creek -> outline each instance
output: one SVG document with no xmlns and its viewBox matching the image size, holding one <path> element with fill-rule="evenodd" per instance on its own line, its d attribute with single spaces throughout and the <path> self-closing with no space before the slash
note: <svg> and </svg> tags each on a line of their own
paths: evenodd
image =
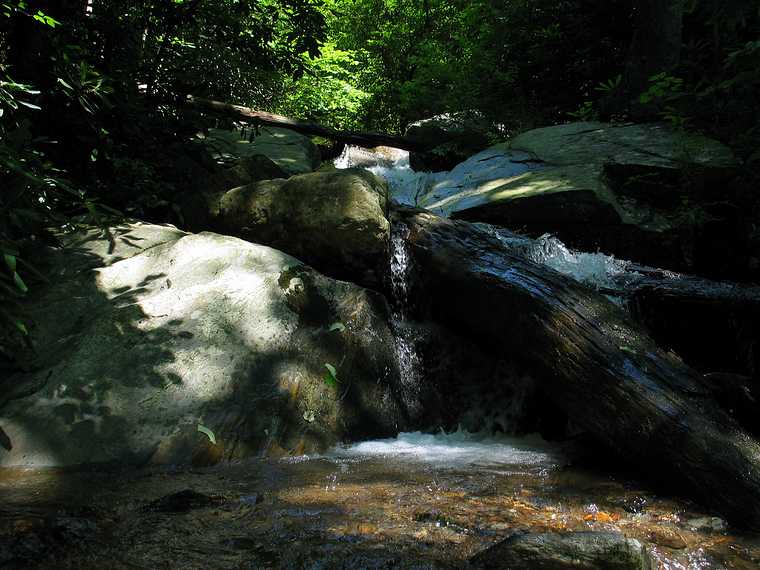
<svg viewBox="0 0 760 570">
<path fill-rule="evenodd" d="M 501 433 L 469 433 L 460 429 L 450 433 L 401 433 L 396 438 L 368 441 L 333 448 L 325 454 L 259 458 L 208 467 L 154 467 L 121 472 L 11 469 L 0 470 L 0 566 L 12 568 L 294 568 L 298 569 L 429 568 L 466 568 L 472 556 L 516 531 L 542 532 L 592 530 L 621 532 L 644 543 L 662 570 L 714 568 L 756 568 L 760 562 L 760 539 L 734 532 L 723 521 L 676 494 L 654 488 L 611 459 L 577 441 L 549 443 L 534 435 L 514 437 Z M 637 276 L 636 268 L 611 256 L 573 252 L 556 239 L 547 235 L 532 243 L 526 256 L 603 291 Z M 413 328 L 408 326 L 406 310 L 410 269 L 402 230 L 396 230 L 392 239 L 393 326 L 403 385 L 412 398 L 422 381 Z M 410 171 L 406 153 L 374 154 L 349 148 L 337 162 L 337 167 L 362 166 L 387 178 L 395 200 L 410 205 L 437 176 Z M 499 234 L 500 239 L 520 241 L 519 235 Z M 657 471 L 658 464 L 643 469 Z"/>
</svg>

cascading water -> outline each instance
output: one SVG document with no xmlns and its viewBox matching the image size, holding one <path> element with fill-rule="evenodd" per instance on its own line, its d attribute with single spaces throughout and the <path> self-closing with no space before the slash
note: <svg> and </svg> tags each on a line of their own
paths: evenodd
<svg viewBox="0 0 760 570">
<path fill-rule="evenodd" d="M 408 410 L 413 415 L 419 414 L 419 404 L 420 380 L 422 363 L 415 346 L 418 339 L 416 331 L 409 324 L 408 315 L 411 269 L 411 260 L 406 244 L 408 229 L 402 225 L 394 225 L 391 232 L 390 249 L 390 275 L 392 318 L 392 327 L 394 331 L 396 355 L 400 373 L 401 393 Z M 353 146 L 346 146 L 342 154 L 334 161 L 334 165 L 340 169 L 357 167 L 366 169 L 383 178 L 387 181 L 392 199 L 399 203 L 414 206 L 428 184 L 430 173 L 414 172 L 409 165 L 409 153 L 401 150 L 386 148 L 371 151 Z"/>
<path fill-rule="evenodd" d="M 417 172 L 411 169 L 408 152 L 396 149 L 385 149 L 381 152 L 377 151 L 370 151 L 354 146 L 346 146 L 341 156 L 335 159 L 334 164 L 339 169 L 358 167 L 363 168 L 383 178 L 387 181 L 392 199 L 400 204 L 411 206 L 418 206 L 420 199 L 431 185 L 435 183 L 443 173 Z"/>
<path fill-rule="evenodd" d="M 628 279 L 634 279 L 638 274 L 631 269 L 631 262 L 617 259 L 613 256 L 600 253 L 586 253 L 572 250 L 556 237 L 549 234 L 545 234 L 536 239 L 530 239 L 487 224 L 477 224 L 490 230 L 508 249 L 537 264 L 544 265 L 577 281 L 595 289 L 612 288 L 618 287 Z"/>
<path fill-rule="evenodd" d="M 402 391 L 402 396 L 408 409 L 413 415 L 419 412 L 418 396 L 420 388 L 420 379 L 421 361 L 415 347 L 415 333 L 408 325 L 408 314 L 411 270 L 410 257 L 406 244 L 406 239 L 409 229 L 403 225 L 394 225 L 391 234 L 390 276 L 392 299 L 392 326 L 394 331 L 396 355 L 399 367 Z"/>
<path fill-rule="evenodd" d="M 521 255 L 536 263 L 545 265 L 586 285 L 598 289 L 618 287 L 628 280 L 635 280 L 639 275 L 631 269 L 632 263 L 600 253 L 588 253 L 571 250 L 557 237 L 546 234 L 534 240 L 526 238 L 487 224 L 478 224 L 488 228 L 511 249 L 517 248 Z M 452 178 L 454 172 L 415 172 L 409 166 L 409 152 L 394 149 L 368 150 L 353 146 L 346 146 L 341 156 L 334 161 L 336 168 L 361 167 L 385 179 L 388 183 L 391 199 L 402 205 L 419 206 L 421 198 L 438 183 L 445 179 Z M 514 173 L 529 167 L 518 162 Z M 392 245 L 394 251 L 400 251 L 400 242 L 396 241 Z M 467 181 L 462 180 L 462 188 L 466 187 Z"/>
<path fill-rule="evenodd" d="M 411 326 L 408 316 L 411 273 L 410 256 L 406 244 L 409 228 L 396 223 L 391 230 L 390 249 L 390 276 L 392 315 L 396 354 L 401 377 L 401 394 L 410 412 L 419 412 L 422 360 L 416 349 L 421 343 L 419 328 Z M 557 238 L 548 234 L 534 240 L 485 224 L 479 224 L 494 234 L 505 246 L 505 250 L 525 257 L 536 263 L 545 265 L 586 285 L 597 289 L 616 288 L 631 274 L 629 263 L 600 253 L 583 253 L 570 250 Z M 498 376 L 502 392 L 481 394 L 482 388 L 480 384 L 460 388 L 460 395 L 467 403 L 458 420 L 470 430 L 498 430 L 510 433 L 520 430 L 525 421 L 525 409 L 533 391 L 533 381 L 529 376 L 516 370 L 508 362 L 498 370 L 489 372 Z M 388 184 L 391 200 L 402 205 L 418 206 L 421 200 L 439 181 L 450 178 L 452 173 L 415 172 L 409 166 L 409 152 L 387 148 L 369 150 L 348 145 L 334 163 L 337 168 L 363 168 L 385 179 Z M 508 167 L 519 172 L 529 167 L 520 162 Z M 623 302 L 616 298 L 611 298 L 615 302 Z"/>
</svg>

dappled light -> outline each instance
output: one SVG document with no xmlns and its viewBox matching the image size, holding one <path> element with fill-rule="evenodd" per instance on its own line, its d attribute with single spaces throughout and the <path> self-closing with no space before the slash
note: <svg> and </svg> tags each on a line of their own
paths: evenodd
<svg viewBox="0 0 760 570">
<path fill-rule="evenodd" d="M 620 0 L 402 1 L 396 0 L 62 0 L 37 2 L 3 0 L 0 14 L 0 567 L 54 569 L 231 568 L 265 570 L 515 570 L 742 570 L 760 567 L 760 111 L 760 17 L 756 0 L 676 2 Z"/>
</svg>

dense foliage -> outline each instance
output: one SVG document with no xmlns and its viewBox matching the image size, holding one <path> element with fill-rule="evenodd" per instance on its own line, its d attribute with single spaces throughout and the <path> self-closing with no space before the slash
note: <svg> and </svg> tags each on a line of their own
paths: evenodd
<svg viewBox="0 0 760 570">
<path fill-rule="evenodd" d="M 9 335 L 24 335 L 24 321 L 12 307 L 35 279 L 22 250 L 51 236 L 47 230 L 126 213 L 142 217 L 164 218 L 173 196 L 184 187 L 180 166 L 189 153 L 186 142 L 213 119 L 192 114 L 181 105 L 188 93 L 228 101 L 346 128 L 377 129 L 400 133 L 409 122 L 446 112 L 478 110 L 503 134 L 530 127 L 575 119 L 667 120 L 679 128 L 701 129 L 732 145 L 748 164 L 747 184 L 754 184 L 760 164 L 760 112 L 756 101 L 760 86 L 760 7 L 753 0 L 681 0 L 671 3 L 624 0 L 3 0 L 0 5 L 0 242 L 5 266 L 0 273 L 0 309 L 5 325 L 0 350 L 7 350 Z M 660 35 L 683 47 L 666 62 L 650 56 L 653 71 L 642 85 L 631 80 L 631 68 L 642 39 Z M 664 13 L 666 3 L 677 12 Z"/>
</svg>

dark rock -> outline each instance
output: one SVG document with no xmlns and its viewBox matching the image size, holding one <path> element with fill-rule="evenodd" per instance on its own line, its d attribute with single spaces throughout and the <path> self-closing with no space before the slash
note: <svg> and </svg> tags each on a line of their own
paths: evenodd
<svg viewBox="0 0 760 570">
<path fill-rule="evenodd" d="M 150 512 L 175 513 L 186 513 L 192 510 L 212 507 L 220 505 L 224 503 L 225 499 L 219 496 L 211 496 L 200 493 L 190 489 L 187 489 L 168 495 L 153 501 L 141 509 Z"/>
<path fill-rule="evenodd" d="M 475 567 L 487 569 L 520 570 L 651 570 L 657 567 L 646 549 L 638 540 L 625 538 L 621 533 L 607 532 L 569 532 L 567 533 L 519 534 L 508 538 L 473 557 L 471 561 Z"/>
<path fill-rule="evenodd" d="M 413 123 L 407 127 L 405 136 L 410 139 L 419 142 L 433 150 L 424 153 L 414 152 L 410 153 L 410 165 L 414 170 L 437 171 L 449 170 L 468 157 L 486 147 L 489 143 L 490 124 L 477 111 L 441 115 Z"/>
</svg>

